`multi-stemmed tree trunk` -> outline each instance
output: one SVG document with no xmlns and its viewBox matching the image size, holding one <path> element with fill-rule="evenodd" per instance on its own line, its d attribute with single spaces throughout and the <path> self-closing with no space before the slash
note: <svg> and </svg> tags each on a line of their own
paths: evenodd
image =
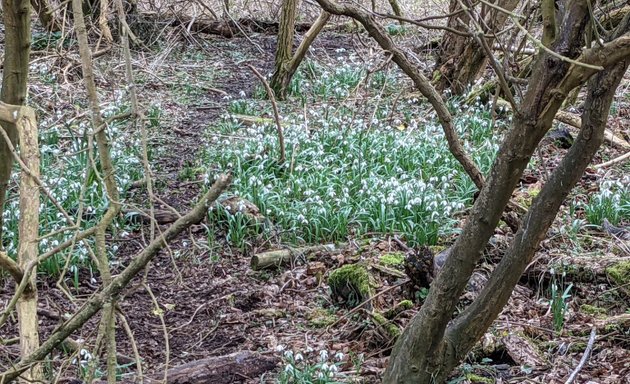
<svg viewBox="0 0 630 384">
<path fill-rule="evenodd" d="M 286 92 L 291 76 L 288 71 L 288 65 L 291 59 L 292 54 L 295 23 L 297 8 L 297 0 L 283 0 L 280 19 L 275 59 L 274 73 L 271 80 L 270 85 L 275 94 L 278 99 L 284 99 L 286 96 Z"/>
<path fill-rule="evenodd" d="M 292 78 L 307 52 L 312 43 L 326 24 L 330 16 L 330 12 L 322 11 L 311 27 L 305 34 L 303 39 L 293 55 L 292 53 L 297 1 L 298 0 L 284 0 L 279 27 L 274 73 L 271 80 L 270 85 L 276 97 L 283 101 L 286 97 L 288 88 Z"/>
<path fill-rule="evenodd" d="M 2 86 L 0 93 L 0 98 L 3 102 L 14 105 L 24 105 L 26 99 L 30 49 L 31 44 L 30 15 L 31 8 L 29 0 L 3 0 L 2 5 L 5 30 L 5 45 Z M 2 248 L 3 240 L 2 232 L 3 221 L 1 212 L 4 208 L 7 190 L 13 164 L 13 159 L 9 145 L 0 136 L 0 249 Z M 6 130 L 13 146 L 17 144 L 17 133 L 15 124 L 9 123 L 2 123 L 2 127 Z"/>
<path fill-rule="evenodd" d="M 442 383 L 485 333 L 507 302 L 512 291 L 553 221 L 563 201 L 580 177 L 601 144 L 610 105 L 616 89 L 630 61 L 630 23 L 627 17 L 619 26 L 614 39 L 608 43 L 583 50 L 584 35 L 590 20 L 589 0 L 569 1 L 555 38 L 543 37 L 554 53 L 542 50 L 536 62 L 524 96 L 514 111 L 514 121 L 501 146 L 498 155 L 461 233 L 454 245 L 442 270 L 432 284 L 429 294 L 420 311 L 406 328 L 394 347 L 384 379 L 385 384 Z M 456 304 L 485 248 L 518 181 L 540 141 L 551 126 L 556 113 L 571 90 L 585 82 L 597 73 L 589 83 L 585 111 L 582 117 L 582 129 L 572 148 L 557 168 L 534 201 L 513 241 L 477 299 L 465 310 L 453 319 Z M 354 17 L 362 23 L 379 44 L 393 54 L 393 59 L 406 73 L 410 73 L 409 62 L 371 15 L 356 7 L 334 3 L 329 0 L 316 0 L 328 12 Z M 414 73 L 414 81 L 425 96 L 430 94 L 422 77 Z"/>
<path fill-rule="evenodd" d="M 468 33 L 475 30 L 468 15 L 461 6 L 461 0 L 450 0 L 449 17 L 446 25 L 459 33 L 448 31 L 443 36 L 436 58 L 435 69 L 438 73 L 439 78 L 437 86 L 438 90 L 450 89 L 453 94 L 460 95 L 475 81 L 486 67 L 488 59 L 484 51 Z M 494 39 L 491 34 L 498 32 L 504 25 L 509 15 L 483 4 L 470 8 L 470 12 L 479 12 L 480 24 L 489 47 L 493 46 Z M 521 0 L 498 0 L 497 5 L 507 11 L 513 11 Z"/>
</svg>

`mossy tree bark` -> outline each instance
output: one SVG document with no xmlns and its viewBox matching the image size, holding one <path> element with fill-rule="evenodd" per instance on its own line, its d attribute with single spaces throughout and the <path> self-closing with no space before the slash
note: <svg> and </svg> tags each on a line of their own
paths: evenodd
<svg viewBox="0 0 630 384">
<path fill-rule="evenodd" d="M 297 9 L 297 4 L 298 0 L 283 0 L 278 33 L 274 72 L 271 80 L 270 85 L 275 94 L 278 99 L 283 100 L 286 96 L 287 88 L 291 77 L 288 72 L 288 65 L 291 59 L 292 54 L 295 25 L 295 21 Z"/>
<path fill-rule="evenodd" d="M 17 105 L 24 105 L 26 99 L 30 50 L 31 44 L 31 32 L 30 17 L 31 9 L 29 0 L 2 0 L 3 18 L 5 29 L 5 50 L 3 68 L 2 88 L 0 92 L 0 100 L 8 104 Z M 13 163 L 13 159 L 10 147 L 3 138 L 0 138 L 0 249 L 2 249 L 3 239 L 2 233 L 3 223 L 2 214 Z M 2 126 L 6 131 L 13 147 L 17 142 L 17 131 L 14 123 L 2 122 Z"/>
<path fill-rule="evenodd" d="M 547 47 L 550 47 L 556 37 L 557 29 L 555 2 L 554 0 L 542 0 L 540 5 L 543 24 L 543 29 L 542 44 Z"/>
<path fill-rule="evenodd" d="M 462 0 L 451 0 L 449 8 L 450 17 L 447 22 L 447 26 L 460 33 L 446 31 L 441 42 L 436 59 L 435 70 L 439 72 L 439 79 L 437 85 L 438 90 L 450 89 L 454 95 L 461 95 L 475 81 L 486 66 L 488 60 L 484 51 L 469 34 L 469 30 L 475 29 L 470 26 L 471 21 L 460 5 Z M 470 9 L 474 12 L 478 12 L 481 20 L 479 23 L 483 28 L 482 32 L 488 35 L 499 31 L 504 25 L 509 15 L 483 4 Z M 497 5 L 508 11 L 513 11 L 521 0 L 498 0 Z M 485 37 L 488 46 L 492 47 L 495 38 Z"/>
<path fill-rule="evenodd" d="M 397 0 L 388 0 L 393 13 L 397 16 L 402 17 L 402 12 Z"/>
</svg>

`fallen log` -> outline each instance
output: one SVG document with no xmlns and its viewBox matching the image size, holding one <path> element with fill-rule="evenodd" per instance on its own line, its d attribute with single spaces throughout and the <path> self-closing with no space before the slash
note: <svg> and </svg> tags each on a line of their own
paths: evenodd
<svg viewBox="0 0 630 384">
<path fill-rule="evenodd" d="M 229 38 L 246 33 L 254 33 L 277 34 L 279 29 L 279 23 L 274 21 L 266 21 L 249 18 L 242 18 L 236 21 L 228 20 L 203 20 L 186 17 L 181 17 L 174 19 L 170 24 L 174 27 L 181 26 L 193 32 L 218 35 Z M 295 27 L 296 32 L 303 33 L 309 30 L 312 25 L 309 23 L 297 23 Z"/>
<path fill-rule="evenodd" d="M 324 245 L 311 246 L 296 248 L 288 247 L 284 249 L 269 251 L 256 254 L 252 256 L 250 265 L 253 270 L 258 270 L 267 268 L 280 266 L 280 265 L 292 262 L 309 253 L 318 252 L 328 252 L 335 251 L 345 246 L 345 244 L 326 244 Z"/>
<path fill-rule="evenodd" d="M 166 373 L 166 382 L 164 372 L 144 376 L 141 381 L 146 384 L 218 384 L 241 383 L 252 379 L 256 381 L 261 375 L 274 369 L 278 366 L 280 358 L 251 351 L 240 351 L 228 355 L 220 356 L 215 356 L 189 362 L 169 369 Z M 139 377 L 122 378 L 122 383 L 132 383 L 141 382 Z M 94 384 L 104 384 L 106 381 L 95 381 Z"/>
<path fill-rule="evenodd" d="M 574 128 L 581 129 L 581 116 L 576 114 L 565 111 L 558 111 L 554 119 Z M 609 129 L 605 129 L 605 133 L 604 138 L 605 142 L 614 147 L 625 150 L 630 150 L 630 144 L 624 139 L 615 134 L 614 132 Z M 502 99 L 497 99 L 497 106 L 501 106 L 508 110 L 511 110 L 511 107 L 508 102 Z"/>
<path fill-rule="evenodd" d="M 564 111 L 558 111 L 555 117 L 555 119 L 559 121 L 575 128 L 580 129 L 581 127 L 581 118 L 579 115 Z M 616 148 L 626 150 L 630 150 L 630 144 L 622 138 L 617 135 L 612 131 L 606 128 L 604 139 L 607 143 Z"/>
</svg>

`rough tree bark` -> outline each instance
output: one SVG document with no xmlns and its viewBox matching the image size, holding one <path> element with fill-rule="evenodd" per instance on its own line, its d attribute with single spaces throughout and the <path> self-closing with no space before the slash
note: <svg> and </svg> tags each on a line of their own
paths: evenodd
<svg viewBox="0 0 630 384">
<path fill-rule="evenodd" d="M 286 92 L 290 79 L 288 72 L 288 65 L 291 59 L 292 54 L 297 4 L 297 0 L 283 0 L 278 33 L 274 72 L 271 80 L 270 85 L 275 94 L 278 99 L 283 100 L 286 96 Z"/>
<path fill-rule="evenodd" d="M 2 88 L 0 92 L 0 100 L 8 104 L 17 105 L 24 105 L 26 99 L 30 49 L 31 45 L 30 4 L 29 0 L 2 0 L 2 10 L 5 32 L 4 43 L 5 47 L 3 69 Z M 2 233 L 3 223 L 2 214 L 13 163 L 13 158 L 9 145 L 0 137 L 0 249 L 2 249 L 3 240 Z M 13 145 L 17 144 L 17 132 L 14 123 L 2 123 L 2 126 L 6 131 Z"/>
<path fill-rule="evenodd" d="M 38 138 L 35 111 L 30 108 L 24 107 L 20 109 L 23 115 L 18 117 L 19 121 L 17 125 L 20 149 L 20 155 L 22 166 L 20 177 L 19 201 L 20 209 L 18 263 L 23 271 L 31 263 L 36 261 L 39 251 L 39 219 L 40 193 L 37 181 L 40 172 Z M 18 301 L 16 306 L 19 324 L 20 346 L 20 355 L 29 355 L 38 349 L 40 344 L 39 337 L 39 329 L 37 308 L 36 267 L 29 279 L 28 289 L 24 291 Z M 35 364 L 24 378 L 25 382 L 29 382 L 43 379 L 43 370 L 40 364 Z"/>
<path fill-rule="evenodd" d="M 449 16 L 447 26 L 461 33 L 446 32 L 440 44 L 436 58 L 435 69 L 439 74 L 439 79 L 437 85 L 439 92 L 449 88 L 454 95 L 460 95 L 475 81 L 486 66 L 488 60 L 483 49 L 467 34 L 471 30 L 470 19 L 463 10 L 461 6 L 461 0 L 450 0 Z M 481 22 L 479 23 L 483 28 L 483 32 L 488 35 L 499 31 L 506 22 L 508 15 L 486 5 L 482 4 L 469 8 L 474 12 L 479 12 Z M 498 0 L 497 5 L 509 11 L 514 10 L 521 0 Z M 493 46 L 494 38 L 487 36 L 486 40 L 489 46 Z"/>
</svg>

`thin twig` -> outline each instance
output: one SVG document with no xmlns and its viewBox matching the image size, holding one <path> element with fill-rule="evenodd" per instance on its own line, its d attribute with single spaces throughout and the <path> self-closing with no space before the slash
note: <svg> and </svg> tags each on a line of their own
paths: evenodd
<svg viewBox="0 0 630 384">
<path fill-rule="evenodd" d="M 247 65 L 259 79 L 262 83 L 272 104 L 273 113 L 277 129 L 280 149 L 280 154 L 279 163 L 283 164 L 285 160 L 285 147 L 283 131 L 281 124 L 276 100 L 273 91 L 264 77 L 253 65 L 247 64 Z"/>
<path fill-rule="evenodd" d="M 139 384 L 143 384 L 143 375 L 142 362 L 137 346 L 133 332 L 126 319 L 126 317 L 119 306 L 116 307 L 119 320 L 123 327 L 130 341 L 131 347 L 133 352 L 136 365 L 137 375 L 136 380 L 138 380 Z"/>
<path fill-rule="evenodd" d="M 494 55 L 486 40 L 481 26 L 473 14 L 473 12 L 460 0 L 459 0 L 459 4 L 468 16 L 470 20 L 474 25 L 476 31 L 471 31 L 471 36 L 482 48 L 485 52 L 490 64 L 498 78 L 498 82 L 513 110 L 518 114 L 518 107 L 513 95 L 506 80 L 506 75 L 502 69 L 500 64 Z"/>
<path fill-rule="evenodd" d="M 159 304 L 151 289 L 148 284 L 143 284 L 144 288 L 150 296 L 154 306 L 155 306 L 153 313 L 159 317 L 162 327 L 164 335 L 164 340 L 165 344 L 164 348 L 165 354 L 164 377 L 164 383 L 167 383 L 168 375 L 168 370 L 170 357 L 169 336 L 168 330 L 165 323 L 163 310 L 159 306 Z"/>
<path fill-rule="evenodd" d="M 628 159 L 630 159 L 630 152 L 625 153 L 625 154 L 613 159 L 603 163 L 595 165 L 594 167 L 595 169 L 599 169 L 607 167 L 624 161 Z"/>
<path fill-rule="evenodd" d="M 581 359 L 579 363 L 565 383 L 566 384 L 572 384 L 576 379 L 578 374 L 585 364 L 590 356 L 595 341 L 596 335 L 596 327 L 592 327 L 588 343 Z"/>
</svg>

